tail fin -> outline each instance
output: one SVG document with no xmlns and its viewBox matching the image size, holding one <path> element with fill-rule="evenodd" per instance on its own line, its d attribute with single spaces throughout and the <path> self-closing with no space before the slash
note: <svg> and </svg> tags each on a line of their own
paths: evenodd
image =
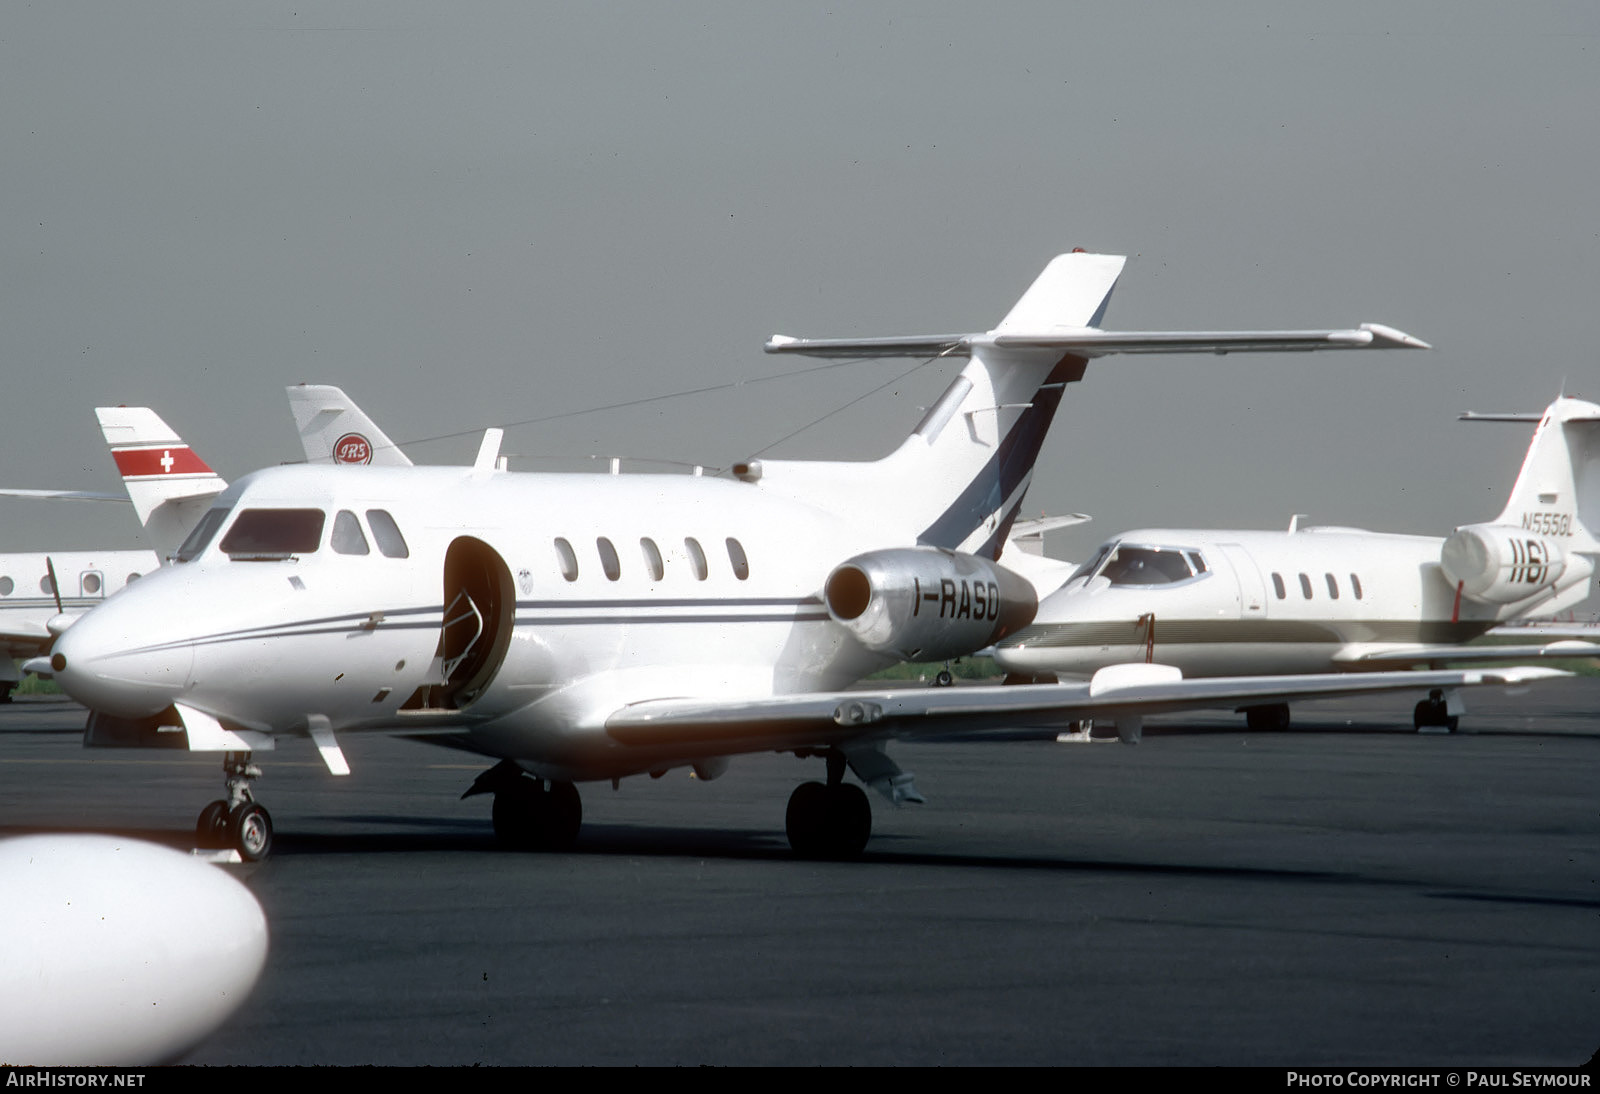
<svg viewBox="0 0 1600 1094">
<path fill-rule="evenodd" d="M 411 466 L 411 461 L 341 389 L 335 386 L 299 384 L 287 389 L 290 406 L 308 463 L 365 464 L 384 466 Z"/>
<path fill-rule="evenodd" d="M 96 414 L 135 511 L 162 559 L 172 555 L 211 502 L 227 485 L 154 411 L 143 407 L 97 408 Z"/>
<path fill-rule="evenodd" d="M 1506 506 L 1494 523 L 1564 538 L 1567 549 L 1581 554 L 1600 554 L 1600 542 L 1595 539 L 1594 530 L 1600 527 L 1600 405 L 1564 396 L 1556 399 L 1537 419 L 1538 423 Z M 1467 415 L 1472 420 L 1532 420 L 1532 415 Z"/>
<path fill-rule="evenodd" d="M 981 334 L 852 340 L 771 339 L 767 351 L 829 357 L 966 355 L 972 359 L 896 452 L 872 465 L 766 460 L 758 473 L 763 485 L 829 509 L 853 487 L 870 489 L 885 511 L 875 517 L 902 529 L 917 542 L 997 558 L 1031 479 L 1034 464 L 1066 385 L 1082 378 L 1090 358 L 1118 353 L 1283 351 L 1346 348 L 1427 348 L 1425 343 L 1390 328 L 1369 324 L 1353 330 L 1293 331 L 1117 332 L 1098 328 L 1126 258 L 1077 251 L 1055 257 L 996 328 Z"/>
</svg>

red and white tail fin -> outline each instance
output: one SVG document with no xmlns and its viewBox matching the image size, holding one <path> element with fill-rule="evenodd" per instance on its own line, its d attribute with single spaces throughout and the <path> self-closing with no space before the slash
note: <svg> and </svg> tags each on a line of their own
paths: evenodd
<svg viewBox="0 0 1600 1094">
<path fill-rule="evenodd" d="M 308 463 L 317 464 L 395 466 L 412 466 L 411 461 L 341 389 L 335 386 L 299 384 L 287 388 L 290 406 Z"/>
<path fill-rule="evenodd" d="M 144 407 L 104 407 L 95 411 L 132 504 L 159 555 L 164 559 L 173 553 L 216 495 L 228 485 L 153 411 Z"/>
</svg>

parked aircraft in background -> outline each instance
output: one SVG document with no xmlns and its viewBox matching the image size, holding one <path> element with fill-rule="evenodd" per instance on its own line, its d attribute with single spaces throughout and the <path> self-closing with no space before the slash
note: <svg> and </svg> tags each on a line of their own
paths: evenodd
<svg viewBox="0 0 1600 1094">
<path fill-rule="evenodd" d="M 1191 677 L 1273 673 L 1303 673 L 1600 655 L 1600 645 L 1566 640 L 1514 646 L 1465 646 L 1505 621 L 1564 610 L 1589 596 L 1599 545 L 1589 530 L 1600 517 L 1600 406 L 1564 396 L 1536 416 L 1472 416 L 1539 422 L 1508 501 L 1494 521 L 1460 527 L 1448 538 L 1385 534 L 1347 528 L 1293 528 L 1287 532 L 1155 529 L 1126 532 L 1108 541 L 1059 590 L 1043 600 L 1033 622 L 999 643 L 993 656 L 1010 674 L 1088 677 L 1108 665 L 1140 659 L 1175 666 Z M 1445 691 L 1416 706 L 1414 725 L 1455 728 L 1461 698 Z M 1287 704 L 1246 707 L 1252 728 L 1282 728 L 1289 723 Z"/>
<path fill-rule="evenodd" d="M 739 753 L 781 751 L 825 760 L 827 781 L 803 783 L 789 800 L 785 828 L 801 854 L 855 854 L 870 838 L 871 806 L 846 769 L 893 801 L 921 801 L 913 780 L 884 751 L 889 738 L 1091 717 L 1110 719 L 1133 741 L 1147 712 L 1384 690 L 1524 682 L 1556 673 L 1536 669 L 1187 681 L 1167 666 L 1115 665 L 1081 685 L 842 691 L 886 664 L 966 655 L 1026 626 L 1037 607 L 1032 585 L 995 560 L 1022 503 L 1038 451 L 1066 385 L 1082 378 L 1089 358 L 1115 353 L 1422 347 L 1416 339 L 1375 324 L 1347 331 L 1127 333 L 1097 327 L 1124 258 L 1075 252 L 1055 258 L 996 329 L 981 334 L 861 340 L 772 339 L 768 351 L 836 355 L 945 355 L 971 358 L 897 451 L 875 462 L 749 460 L 727 477 L 515 473 L 496 469 L 500 430 L 489 430 L 473 467 L 276 467 L 243 477 L 220 496 L 167 566 L 63 634 L 51 659 L 63 690 L 90 708 L 89 746 L 183 742 L 190 750 L 223 752 L 228 794 L 201 812 L 198 839 L 258 859 L 271 848 L 271 818 L 251 794 L 252 756 L 284 736 L 312 738 L 331 773 L 347 773 L 338 732 L 407 729 L 499 760 L 467 792 L 493 794 L 494 830 L 508 846 L 566 847 L 582 824 L 577 783 L 688 768 L 711 780 Z"/>
<path fill-rule="evenodd" d="M 160 554 L 151 550 L 0 552 L 0 702 L 8 702 L 21 677 L 14 659 L 36 658 L 48 650 L 59 633 L 87 610 L 160 565 Z M 183 519 L 173 509 L 184 498 L 204 509 L 226 484 L 157 416 L 146 408 L 111 408 L 97 412 L 109 441 L 114 435 L 113 454 L 128 493 L 146 530 L 170 552 L 181 539 L 173 522 Z M 113 496 L 83 491 L 7 490 L 0 493 L 16 496 L 107 499 Z"/>
<path fill-rule="evenodd" d="M 287 392 L 290 406 L 308 463 L 350 466 L 413 466 L 402 450 L 337 386 L 300 384 L 288 387 Z"/>
</svg>

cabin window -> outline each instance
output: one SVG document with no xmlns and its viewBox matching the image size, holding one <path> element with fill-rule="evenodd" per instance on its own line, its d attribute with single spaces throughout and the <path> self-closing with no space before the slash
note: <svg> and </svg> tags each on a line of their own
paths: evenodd
<svg viewBox="0 0 1600 1094">
<path fill-rule="evenodd" d="M 1286 599 L 1286 588 L 1282 576 L 1274 571 L 1271 575 L 1274 590 L 1277 598 L 1281 600 Z"/>
<path fill-rule="evenodd" d="M 355 514 L 348 510 L 341 510 L 336 515 L 330 541 L 331 548 L 338 554 L 364 556 L 370 554 L 370 548 Z"/>
<path fill-rule="evenodd" d="M 141 574 L 134 572 L 130 572 L 126 578 L 125 584 L 131 584 L 140 578 Z"/>
<path fill-rule="evenodd" d="M 220 548 L 232 558 L 251 560 L 283 560 L 293 556 L 315 553 L 321 540 L 326 514 L 318 509 L 249 509 L 241 513 L 221 542 Z"/>
<path fill-rule="evenodd" d="M 726 541 L 727 550 L 734 574 L 738 580 L 743 581 L 749 578 L 749 567 L 747 557 L 743 548 L 738 540 L 730 537 Z"/>
<path fill-rule="evenodd" d="M 579 575 L 578 561 L 574 550 L 570 543 L 567 539 L 558 537 L 554 541 L 555 548 L 561 573 L 564 579 L 569 582 L 575 582 Z"/>
<path fill-rule="evenodd" d="M 695 538 L 687 537 L 684 543 L 697 579 L 704 582 L 708 577 L 708 564 L 706 556 L 701 546 Z"/>
<path fill-rule="evenodd" d="M 385 557 L 396 558 L 409 558 L 409 551 L 405 540 L 392 516 L 388 511 L 380 509 L 368 509 L 366 513 L 368 523 L 379 550 Z"/>
<path fill-rule="evenodd" d="M 653 540 L 647 537 L 640 540 L 640 545 L 647 569 L 652 579 L 657 581 L 662 580 L 664 573 L 664 563 L 661 553 Z"/>
<path fill-rule="evenodd" d="M 1298 576 L 1300 585 L 1304 598 L 1308 600 L 1312 599 L 1313 595 L 1313 591 L 1312 584 L 1307 574 L 1301 572 Z"/>
<path fill-rule="evenodd" d="M 0 596 L 10 596 L 14 590 L 14 581 L 8 576 L 0 576 Z"/>
<path fill-rule="evenodd" d="M 1351 585 L 1354 597 L 1359 600 L 1363 596 L 1361 584 L 1359 578 L 1356 574 L 1352 573 L 1350 576 Z"/>
<path fill-rule="evenodd" d="M 1334 600 L 1338 600 L 1339 592 L 1335 576 L 1330 573 L 1326 573 L 1325 578 L 1330 598 Z"/>
<path fill-rule="evenodd" d="M 1167 584 L 1186 580 L 1193 576 L 1189 563 L 1182 552 L 1171 549 L 1132 547 L 1121 545 L 1099 575 L 1108 579 L 1113 586 L 1142 586 Z"/>
<path fill-rule="evenodd" d="M 81 578 L 81 586 L 83 594 L 87 596 L 95 596 L 100 594 L 102 590 L 102 581 L 100 575 L 94 572 L 85 572 Z"/>
<path fill-rule="evenodd" d="M 38 581 L 40 590 L 44 595 L 54 596 L 56 592 L 56 587 L 53 579 L 48 573 Z"/>
<path fill-rule="evenodd" d="M 175 556 L 177 562 L 186 562 L 192 560 L 203 552 L 231 511 L 228 507 L 222 506 L 209 509 L 182 543 Z"/>
<path fill-rule="evenodd" d="M 612 542 L 607 537 L 598 537 L 596 543 L 603 571 L 607 579 L 611 581 L 617 581 L 620 577 L 620 559 Z"/>
</svg>

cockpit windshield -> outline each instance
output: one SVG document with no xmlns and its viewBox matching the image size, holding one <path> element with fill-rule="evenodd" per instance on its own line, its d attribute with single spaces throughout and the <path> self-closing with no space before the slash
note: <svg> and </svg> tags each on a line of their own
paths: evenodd
<svg viewBox="0 0 1600 1094">
<path fill-rule="evenodd" d="M 1197 551 L 1172 547 L 1154 546 L 1138 546 L 1121 543 L 1103 545 L 1093 558 L 1078 569 L 1069 580 L 1092 577 L 1103 577 L 1113 586 L 1147 586 L 1171 584 L 1188 580 L 1208 571 L 1203 558 Z"/>
<path fill-rule="evenodd" d="M 231 506 L 224 505 L 211 508 L 205 513 L 180 546 L 174 558 L 178 562 L 187 562 L 197 557 L 203 552 L 231 511 Z"/>
<path fill-rule="evenodd" d="M 236 560 L 279 560 L 315 552 L 320 542 L 326 516 L 320 509 L 250 509 L 242 512 L 232 525 L 220 544 L 221 550 Z"/>
</svg>

